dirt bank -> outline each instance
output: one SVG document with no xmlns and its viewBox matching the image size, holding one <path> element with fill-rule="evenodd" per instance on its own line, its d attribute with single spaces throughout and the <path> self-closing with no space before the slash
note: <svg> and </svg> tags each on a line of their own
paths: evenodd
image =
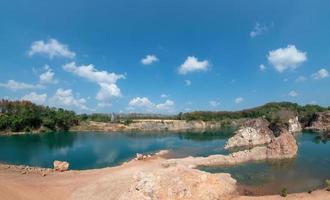
<svg viewBox="0 0 330 200">
<path fill-rule="evenodd" d="M 257 200 L 261 199 L 266 200 L 284 199 L 278 195 L 256 197 L 246 196 L 240 196 L 238 192 L 235 180 L 231 178 L 229 174 L 212 174 L 193 169 L 180 164 L 170 165 L 165 164 L 165 159 L 156 156 L 143 160 L 134 160 L 117 167 L 89 170 L 77 171 L 57 172 L 50 170 L 4 165 L 0 165 L 0 199 L 13 200 L 42 200 L 47 199 L 80 200 L 119 199 L 117 200 L 132 199 L 190 199 L 210 199 Z M 323 190 L 318 190 L 311 194 L 305 193 L 295 194 L 291 194 L 285 199 L 330 199 L 330 192 Z"/>
</svg>

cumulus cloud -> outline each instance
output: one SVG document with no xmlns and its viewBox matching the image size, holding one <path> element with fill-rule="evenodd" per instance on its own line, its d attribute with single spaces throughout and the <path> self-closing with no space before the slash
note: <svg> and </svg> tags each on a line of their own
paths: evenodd
<svg viewBox="0 0 330 200">
<path fill-rule="evenodd" d="M 70 63 L 66 64 L 63 67 L 64 70 L 67 71 L 84 78 L 92 82 L 98 83 L 97 84 L 101 87 L 96 96 L 96 99 L 100 101 L 105 101 L 110 99 L 111 98 L 116 97 L 120 97 L 121 95 L 121 91 L 119 87 L 117 86 L 116 82 L 120 79 L 125 79 L 125 76 L 120 74 L 110 73 L 106 71 L 100 71 L 95 68 L 94 65 L 85 65 L 77 66 L 74 61 Z"/>
<path fill-rule="evenodd" d="M 154 55 L 147 55 L 146 57 L 141 59 L 141 63 L 144 65 L 149 65 L 155 62 L 159 61 L 159 59 Z"/>
<path fill-rule="evenodd" d="M 65 89 L 59 88 L 56 92 L 54 96 L 50 98 L 50 104 L 54 106 L 58 106 L 67 108 L 72 109 L 72 108 L 76 108 L 80 110 L 91 110 L 86 105 L 86 100 L 83 98 L 75 98 L 71 89 Z"/>
<path fill-rule="evenodd" d="M 299 93 L 293 90 L 291 91 L 287 94 L 291 97 L 295 97 L 299 96 Z"/>
<path fill-rule="evenodd" d="M 281 48 L 274 50 L 270 51 L 267 57 L 269 62 L 272 64 L 277 71 L 282 72 L 289 69 L 293 70 L 294 69 L 298 67 L 299 65 L 307 60 L 307 53 L 299 50 L 293 45 L 289 45 L 285 48 Z"/>
<path fill-rule="evenodd" d="M 304 76 L 299 76 L 296 80 L 296 82 L 304 82 L 308 79 Z"/>
<path fill-rule="evenodd" d="M 260 64 L 259 67 L 260 71 L 262 71 L 266 70 L 266 66 L 264 64 Z"/>
<path fill-rule="evenodd" d="M 185 84 L 186 86 L 190 86 L 191 85 L 191 81 L 189 80 L 185 80 Z"/>
<path fill-rule="evenodd" d="M 24 82 L 20 82 L 13 80 L 8 80 L 8 82 L 6 83 L 0 83 L 0 87 L 3 87 L 14 91 L 19 90 L 36 89 L 40 89 L 44 87 L 42 86 L 37 84 L 37 85 L 25 83 Z"/>
<path fill-rule="evenodd" d="M 54 79 L 55 72 L 54 74 L 53 70 L 47 65 L 45 65 L 44 69 L 46 70 L 41 74 L 40 74 L 39 78 L 39 82 L 42 84 L 49 84 L 58 82 Z"/>
<path fill-rule="evenodd" d="M 219 101 L 211 100 L 210 102 L 209 100 L 209 105 L 213 107 L 216 107 L 220 105 L 220 102 Z"/>
<path fill-rule="evenodd" d="M 160 97 L 163 98 L 168 98 L 170 96 L 166 94 L 161 94 Z"/>
<path fill-rule="evenodd" d="M 256 36 L 260 35 L 269 29 L 265 26 L 263 25 L 261 25 L 261 24 L 257 22 L 254 27 L 252 31 L 250 32 L 250 36 L 251 38 L 255 38 Z"/>
<path fill-rule="evenodd" d="M 47 94 L 43 93 L 45 94 L 38 94 L 35 92 L 31 92 L 31 93 L 24 95 L 21 99 L 21 100 L 25 100 L 30 101 L 37 104 L 43 104 L 45 103 L 47 98 Z"/>
<path fill-rule="evenodd" d="M 206 60 L 200 61 L 197 60 L 199 59 L 193 56 L 188 56 L 184 63 L 179 67 L 179 74 L 185 75 L 185 74 L 193 72 L 206 71 L 209 69 L 210 65 L 209 61 Z"/>
<path fill-rule="evenodd" d="M 317 71 L 317 72 L 312 74 L 311 77 L 316 80 L 323 79 L 329 77 L 329 72 L 325 69 L 323 68 Z"/>
<path fill-rule="evenodd" d="M 243 102 L 245 100 L 241 97 L 238 97 L 233 101 L 237 104 L 239 104 Z"/>
<path fill-rule="evenodd" d="M 142 108 L 142 111 L 151 112 L 173 112 L 174 110 L 174 105 L 175 105 L 174 101 L 170 100 L 167 100 L 163 103 L 156 104 L 151 101 L 146 97 L 136 97 L 131 100 L 130 99 L 129 106 L 130 106 L 129 108 L 130 110 L 134 110 L 136 108 L 141 110 Z"/>
<path fill-rule="evenodd" d="M 55 39 L 48 39 L 50 40 L 46 41 L 41 40 L 33 42 L 28 53 L 29 56 L 32 56 L 36 54 L 42 54 L 47 56 L 52 59 L 52 58 L 57 57 L 71 58 L 71 59 L 75 57 L 75 53 L 69 50 L 68 46 L 59 42 Z"/>
</svg>

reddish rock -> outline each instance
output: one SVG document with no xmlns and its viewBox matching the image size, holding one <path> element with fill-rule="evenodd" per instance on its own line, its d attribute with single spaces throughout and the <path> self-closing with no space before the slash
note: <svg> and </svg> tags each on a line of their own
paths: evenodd
<svg viewBox="0 0 330 200">
<path fill-rule="evenodd" d="M 67 171 L 69 168 L 69 164 L 68 162 L 55 160 L 53 163 L 54 169 L 57 171 L 62 171 L 60 172 Z"/>
</svg>

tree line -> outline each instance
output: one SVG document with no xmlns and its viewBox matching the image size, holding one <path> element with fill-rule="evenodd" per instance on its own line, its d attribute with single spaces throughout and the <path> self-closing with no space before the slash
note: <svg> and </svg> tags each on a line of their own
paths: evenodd
<svg viewBox="0 0 330 200">
<path fill-rule="evenodd" d="M 23 131 L 28 132 L 42 128 L 41 129 L 45 131 L 55 131 L 68 130 L 71 126 L 79 124 L 79 119 L 75 112 L 62 109 L 63 108 L 53 108 L 46 106 L 40 106 L 32 103 L 28 101 L 18 101 L 0 100 L 0 131 L 9 131 L 16 132 Z"/>
<path fill-rule="evenodd" d="M 322 112 L 330 109 L 330 107 L 323 107 L 316 105 L 310 105 L 300 106 L 299 104 L 288 102 L 279 102 L 269 103 L 255 108 L 232 112 L 224 111 L 215 112 L 205 111 L 201 111 L 182 113 L 175 115 L 141 114 L 136 113 L 128 114 L 82 114 L 78 115 L 74 112 L 59 108 L 37 105 L 27 101 L 18 101 L 0 100 L 0 131 L 8 131 L 17 132 L 22 131 L 29 132 L 34 130 L 43 131 L 58 131 L 69 130 L 72 126 L 77 125 L 82 121 L 87 121 L 108 122 L 129 124 L 135 119 L 170 119 L 191 120 L 214 121 L 221 121 L 224 123 L 233 121 L 232 120 L 244 118 L 254 118 L 261 117 L 265 118 L 271 123 L 277 123 L 282 121 L 286 121 L 294 116 L 299 116 L 299 119 L 303 126 L 308 126 L 313 119 L 316 112 Z"/>
</svg>

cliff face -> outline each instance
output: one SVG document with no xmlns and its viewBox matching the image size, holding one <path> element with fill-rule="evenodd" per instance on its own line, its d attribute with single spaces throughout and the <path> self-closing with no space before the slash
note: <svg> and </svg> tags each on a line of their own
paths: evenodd
<svg viewBox="0 0 330 200">
<path fill-rule="evenodd" d="M 299 120 L 298 116 L 295 117 L 288 120 L 288 129 L 289 133 L 292 133 L 290 134 L 302 131 L 302 128 L 300 123 Z"/>
<path fill-rule="evenodd" d="M 200 130 L 213 129 L 222 128 L 221 122 L 212 122 L 196 121 L 174 120 L 155 120 L 149 119 L 151 120 L 136 120 L 131 123 L 127 125 L 116 123 L 111 123 L 95 122 L 91 121 L 82 123 L 82 124 L 71 129 L 73 131 L 173 131 L 196 130 Z"/>
<path fill-rule="evenodd" d="M 270 143 L 272 139 L 274 136 L 273 132 L 268 128 L 269 124 L 267 120 L 260 118 L 256 118 L 258 119 L 249 119 L 244 121 L 235 133 L 235 135 L 228 140 L 225 146 L 225 149 L 233 148 L 235 147 L 254 146 L 266 144 Z"/>
<path fill-rule="evenodd" d="M 316 113 L 313 120 L 312 121 L 309 127 L 305 128 L 308 130 L 311 130 L 321 132 L 330 132 L 330 111 L 326 111 L 328 112 L 324 112 Z"/>
<path fill-rule="evenodd" d="M 222 126 L 220 122 L 213 122 L 195 121 L 175 120 L 137 120 L 127 126 L 128 131 L 129 130 L 134 130 L 155 131 L 170 131 L 191 130 L 199 130 L 210 129 L 221 128 Z"/>
</svg>

